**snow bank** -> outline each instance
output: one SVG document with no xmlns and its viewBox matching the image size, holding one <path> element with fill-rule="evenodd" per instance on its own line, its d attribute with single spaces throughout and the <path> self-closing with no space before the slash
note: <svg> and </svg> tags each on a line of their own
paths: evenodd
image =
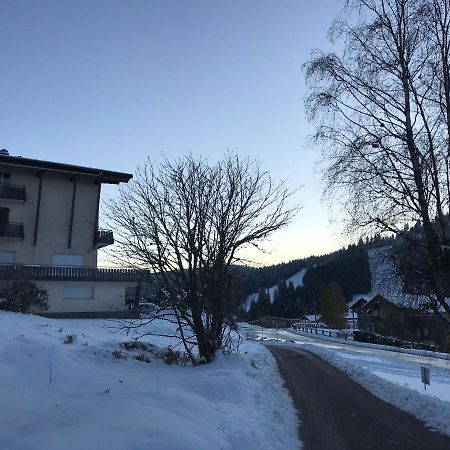
<svg viewBox="0 0 450 450">
<path fill-rule="evenodd" d="M 213 449 L 299 449 L 297 421 L 292 402 L 277 371 L 275 359 L 263 346 L 253 342 L 244 342 L 239 355 L 219 355 L 213 363 L 198 367 L 168 366 L 158 359 L 148 363 L 135 360 L 128 353 L 128 359 L 115 359 L 111 356 L 121 342 L 131 339 L 110 330 L 102 320 L 59 320 L 19 314 L 0 312 L 0 448 L 45 450 L 120 449 L 208 450 Z M 147 341 L 157 345 L 167 345 L 168 339 L 150 337 Z M 77 335 L 73 344 L 63 343 L 67 335 Z M 155 325 L 163 329 L 169 325 L 160 323 Z"/>
</svg>

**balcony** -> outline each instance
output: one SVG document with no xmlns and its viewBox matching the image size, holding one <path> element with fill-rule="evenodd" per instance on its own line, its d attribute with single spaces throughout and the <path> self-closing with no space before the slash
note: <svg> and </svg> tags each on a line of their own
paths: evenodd
<svg viewBox="0 0 450 450">
<path fill-rule="evenodd" d="M 13 238 L 23 239 L 24 237 L 24 228 L 23 223 L 15 223 L 7 222 L 1 223 L 0 221 L 0 237 L 4 237 Z"/>
<path fill-rule="evenodd" d="M 153 276 L 150 271 L 127 268 L 107 268 L 89 267 L 67 266 L 51 266 L 29 265 L 7 264 L 0 266 L 0 279 L 18 280 L 37 280 L 60 281 L 84 281 L 107 282 L 150 282 Z"/>
<path fill-rule="evenodd" d="M 19 201 L 26 201 L 26 191 L 25 186 L 8 184 L 4 183 L 0 183 L 0 198 L 3 199 Z"/>
<path fill-rule="evenodd" d="M 114 240 L 113 231 L 109 230 L 99 229 L 97 232 L 95 241 L 95 245 L 97 249 L 100 248 L 110 245 L 114 244 Z"/>
</svg>

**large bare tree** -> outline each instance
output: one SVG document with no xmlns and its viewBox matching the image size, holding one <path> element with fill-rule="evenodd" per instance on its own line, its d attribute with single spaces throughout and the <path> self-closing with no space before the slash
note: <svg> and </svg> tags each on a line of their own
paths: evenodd
<svg viewBox="0 0 450 450">
<path fill-rule="evenodd" d="M 326 193 L 344 201 L 352 229 L 363 229 L 367 232 L 390 232 L 402 236 L 425 256 L 429 270 L 417 275 L 428 288 L 430 306 L 445 319 L 449 321 L 450 307 L 447 300 L 450 271 L 450 231 L 449 224 L 450 202 L 449 160 L 450 154 L 450 5 L 448 0 L 349 0 L 342 16 L 346 19 L 337 20 L 330 31 L 331 39 L 343 46 L 339 54 L 316 51 L 305 67 L 309 92 L 306 101 L 308 115 L 317 125 L 315 137 L 322 147 L 325 165 Z M 421 224 L 422 233 L 406 233 L 405 227 L 417 222 Z"/>
<path fill-rule="evenodd" d="M 142 321 L 129 324 L 136 328 L 157 319 L 163 319 L 176 323 L 178 332 L 174 336 L 180 337 L 193 363 L 211 361 L 218 349 L 231 346 L 230 330 L 235 330 L 235 317 L 231 299 L 232 265 L 242 261 L 242 250 L 249 246 L 257 247 L 262 240 L 289 223 L 297 208 L 289 205 L 290 191 L 282 184 L 274 184 L 268 173 L 262 170 L 259 164 L 248 159 L 241 159 L 235 154 L 228 154 L 220 162 L 213 164 L 204 159 L 196 158 L 189 154 L 174 161 L 165 160 L 159 167 L 149 161 L 139 168 L 133 181 L 121 189 L 118 198 L 110 202 L 107 215 L 117 231 L 118 254 L 122 260 L 137 267 L 153 270 L 155 277 L 155 285 L 159 286 L 159 308 Z"/>
</svg>

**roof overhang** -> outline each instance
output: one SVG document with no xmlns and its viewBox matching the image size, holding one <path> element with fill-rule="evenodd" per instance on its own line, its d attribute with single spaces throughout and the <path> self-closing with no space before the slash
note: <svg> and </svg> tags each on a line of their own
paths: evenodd
<svg viewBox="0 0 450 450">
<path fill-rule="evenodd" d="M 118 184 L 122 182 L 127 183 L 134 175 L 126 173 L 87 167 L 61 163 L 52 162 L 26 158 L 14 156 L 0 155 L 0 164 L 4 164 L 19 167 L 47 171 L 63 173 L 74 175 L 83 175 L 96 177 L 99 182 L 110 184 Z"/>
</svg>

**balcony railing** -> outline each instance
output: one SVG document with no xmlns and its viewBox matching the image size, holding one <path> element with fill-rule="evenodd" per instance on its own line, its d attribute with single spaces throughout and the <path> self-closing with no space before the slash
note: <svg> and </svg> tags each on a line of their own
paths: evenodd
<svg viewBox="0 0 450 450">
<path fill-rule="evenodd" d="M 4 237 L 15 238 L 23 239 L 24 237 L 24 228 L 23 223 L 0 222 L 0 237 Z"/>
<path fill-rule="evenodd" d="M 100 248 L 105 246 L 114 244 L 114 240 L 113 231 L 109 230 L 99 229 L 97 231 L 95 243 L 97 248 Z"/>
<path fill-rule="evenodd" d="M 23 201 L 27 200 L 26 199 L 26 191 L 25 186 L 8 184 L 6 183 L 0 183 L 0 198 L 3 199 Z"/>
<path fill-rule="evenodd" d="M 94 281 L 105 282 L 109 281 L 124 282 L 150 282 L 152 279 L 151 271 L 126 268 L 109 268 L 64 266 L 49 266 L 6 264 L 0 266 L 0 279 L 8 279 L 12 280 L 17 279 L 37 280 L 60 281 Z"/>
</svg>

